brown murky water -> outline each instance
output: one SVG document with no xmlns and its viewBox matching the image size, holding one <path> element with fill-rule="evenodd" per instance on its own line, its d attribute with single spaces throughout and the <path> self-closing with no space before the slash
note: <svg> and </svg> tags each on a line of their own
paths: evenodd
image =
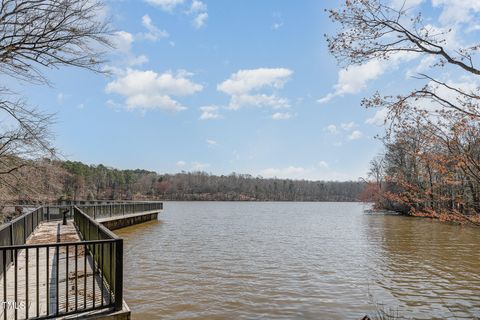
<svg viewBox="0 0 480 320">
<path fill-rule="evenodd" d="M 356 319 L 366 314 L 374 314 L 377 304 L 383 304 L 392 309 L 402 318 L 429 319 L 471 319 L 480 316 L 480 229 L 446 224 L 428 220 L 386 215 L 368 215 L 364 211 L 368 206 L 352 203 L 286 203 L 168 202 L 158 221 L 120 230 L 116 233 L 125 238 L 125 298 L 132 309 L 134 319 Z"/>
</svg>

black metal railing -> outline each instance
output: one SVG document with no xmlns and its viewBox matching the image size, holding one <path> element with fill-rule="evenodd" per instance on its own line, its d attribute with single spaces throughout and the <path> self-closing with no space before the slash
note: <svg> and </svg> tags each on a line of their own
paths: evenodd
<svg viewBox="0 0 480 320">
<path fill-rule="evenodd" d="M 95 219 L 113 217 L 119 216 L 127 214 L 137 213 L 151 211 L 157 211 L 163 209 L 163 202 L 122 202 L 124 203 L 108 204 L 82 205 L 78 206 L 82 211 L 91 217 Z"/>
<path fill-rule="evenodd" d="M 44 208 L 40 207 L 24 214 L 16 218 L 11 221 L 0 226 L 0 245 L 18 245 L 26 243 L 26 240 L 35 229 L 40 222 L 44 220 Z"/>
<path fill-rule="evenodd" d="M 43 208 L 38 208 L 16 218 L 13 220 L 0 226 L 0 246 L 8 246 L 25 244 L 27 239 L 33 232 L 39 224 L 44 218 Z M 10 251 L 6 256 L 0 255 L 0 274 L 3 274 L 13 260 L 13 256 Z"/>
<path fill-rule="evenodd" d="M 88 248 L 93 260 L 94 269 L 99 271 L 102 282 L 108 290 L 110 301 L 117 311 L 122 309 L 123 293 L 123 239 L 119 238 L 115 234 L 86 214 L 79 207 L 74 207 L 74 221 L 77 228 L 84 240 L 91 242 Z M 92 294 L 95 298 L 95 289 Z"/>
<path fill-rule="evenodd" d="M 3 307 L 0 313 L 0 319 L 16 319 L 49 318 L 110 307 L 117 309 L 117 299 L 122 299 L 121 295 L 116 295 L 105 285 L 103 269 L 98 267 L 92 257 L 91 251 L 93 247 L 101 252 L 105 247 L 110 248 L 115 247 L 115 240 L 98 240 L 94 241 L 70 242 L 39 244 L 19 245 L 0 247 L 0 254 L 4 263 L 2 267 L 6 268 L 5 262 L 8 255 L 13 256 L 13 265 L 1 276 L 0 298 L 3 298 Z"/>
<path fill-rule="evenodd" d="M 114 204 L 44 206 L 23 215 L 0 227 L 0 297 L 3 301 L 0 311 L 0 319 L 43 319 L 69 315 L 77 313 L 106 308 L 121 310 L 123 306 L 123 240 L 94 219 L 163 209 L 163 204 L 159 202 L 124 202 Z M 81 242 L 65 242 L 26 244 L 28 238 L 42 221 L 62 219 L 63 213 L 74 220 L 74 224 L 81 236 Z"/>
</svg>

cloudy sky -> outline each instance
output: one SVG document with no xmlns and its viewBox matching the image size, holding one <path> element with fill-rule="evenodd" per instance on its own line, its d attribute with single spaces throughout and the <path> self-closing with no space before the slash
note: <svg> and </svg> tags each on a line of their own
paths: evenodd
<svg viewBox="0 0 480 320">
<path fill-rule="evenodd" d="M 17 90 L 29 96 L 31 103 L 44 110 L 58 114 L 54 130 L 57 147 L 67 159 L 122 168 L 140 168 L 164 172 L 201 170 L 216 174 L 241 173 L 281 178 L 353 180 L 366 176 L 370 159 L 383 150 L 374 136 L 382 133 L 382 110 L 365 110 L 360 105 L 361 99 L 379 90 L 386 93 L 400 93 L 420 84 L 410 76 L 430 63 L 420 57 L 405 56 L 391 62 L 371 61 L 364 65 L 341 69 L 327 51 L 323 34 L 333 33 L 335 29 L 324 10 L 339 5 L 340 1 L 303 1 L 277 0 L 247 1 L 201 0 L 126 0 L 108 2 L 104 14 L 111 17 L 116 48 L 109 54 L 106 68 L 112 72 L 109 77 L 69 68 L 48 72 L 52 87 L 44 87 L 16 84 Z M 449 37 L 451 45 L 460 43 L 462 39 L 478 37 L 480 1 L 432 0 L 408 0 L 413 10 L 422 9 L 428 23 L 438 28 L 455 27 Z M 404 1 L 392 0 L 395 5 Z"/>
</svg>

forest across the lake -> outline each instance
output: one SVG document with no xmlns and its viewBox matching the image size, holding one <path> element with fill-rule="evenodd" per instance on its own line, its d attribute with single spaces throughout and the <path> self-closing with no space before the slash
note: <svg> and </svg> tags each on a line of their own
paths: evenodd
<svg viewBox="0 0 480 320">
<path fill-rule="evenodd" d="M 233 173 L 226 175 L 215 175 L 204 172 L 183 172 L 172 174 L 162 174 L 155 172 L 141 169 L 129 170 L 122 170 L 101 165 L 88 165 L 81 162 L 71 161 L 54 161 L 45 159 L 36 162 L 27 167 L 19 169 L 15 180 L 9 188 L 2 188 L 2 199 L 8 199 L 12 202 L 18 202 L 72 200 L 91 200 L 95 199 L 118 200 L 208 200 L 231 201 L 359 201 L 366 186 L 364 181 L 318 181 L 266 178 L 244 174 Z"/>
</svg>

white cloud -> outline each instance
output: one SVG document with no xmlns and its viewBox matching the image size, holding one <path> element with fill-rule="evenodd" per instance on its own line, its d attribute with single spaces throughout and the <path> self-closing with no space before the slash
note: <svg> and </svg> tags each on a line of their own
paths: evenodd
<svg viewBox="0 0 480 320">
<path fill-rule="evenodd" d="M 128 32 L 124 31 L 118 31 L 114 33 L 112 41 L 116 49 L 122 52 L 127 53 L 131 50 L 131 46 L 134 40 L 134 38 L 132 34 Z"/>
<path fill-rule="evenodd" d="M 421 4 L 424 0 L 392 0 L 391 5 L 394 8 L 399 9 L 402 7 L 405 9 L 411 9 Z"/>
<path fill-rule="evenodd" d="M 354 130 L 348 137 L 349 140 L 355 140 L 359 139 L 363 137 L 363 133 L 362 132 L 358 130 Z"/>
<path fill-rule="evenodd" d="M 162 38 L 168 37 L 169 36 L 168 32 L 164 30 L 160 30 L 159 28 L 154 25 L 149 15 L 147 14 L 142 17 L 142 25 L 149 31 L 146 33 L 141 34 L 142 37 L 147 40 L 153 41 L 157 41 Z"/>
<path fill-rule="evenodd" d="M 283 113 L 281 112 L 277 112 L 272 115 L 272 119 L 275 120 L 286 120 L 291 118 L 292 117 L 291 113 L 287 112 Z"/>
<path fill-rule="evenodd" d="M 144 110 L 151 109 L 160 109 L 172 111 L 180 111 L 187 108 L 172 98 L 172 96 L 179 97 L 191 95 L 203 89 L 202 86 L 193 82 L 189 78 L 193 75 L 185 71 L 180 71 L 175 74 L 168 72 L 160 74 L 150 70 L 146 71 L 128 69 L 125 74 L 121 75 L 115 80 L 107 84 L 106 89 L 106 93 L 117 93 L 125 98 L 125 104 L 129 110 L 138 109 Z"/>
<path fill-rule="evenodd" d="M 474 77 L 464 77 L 456 81 L 450 79 L 448 74 L 444 76 L 449 80 L 444 80 L 447 86 L 458 89 L 458 90 L 467 94 L 474 95 L 477 93 L 480 86 L 480 82 Z M 439 112 L 446 109 L 447 107 L 430 98 L 423 97 L 411 101 L 412 105 L 420 110 L 424 110 L 428 112 L 428 118 L 439 120 L 438 115 Z M 432 81 L 427 84 L 428 90 L 444 100 L 459 104 L 465 97 L 458 94 L 455 90 L 451 90 L 444 86 L 439 85 Z M 365 120 L 365 123 L 368 124 L 380 126 L 386 123 L 389 110 L 387 108 L 383 108 L 377 110 L 373 116 Z M 449 118 L 443 118 L 448 122 Z"/>
<path fill-rule="evenodd" d="M 457 81 L 451 80 L 445 80 L 445 82 L 449 87 L 456 88 L 461 91 L 473 96 L 477 95 L 480 85 L 480 81 L 477 80 L 476 77 L 465 77 Z M 453 102 L 455 104 L 460 104 L 459 100 L 460 101 L 465 100 L 465 96 L 462 96 L 455 91 L 451 90 L 444 86 L 438 85 L 432 81 L 427 84 L 430 91 L 435 93 L 439 97 L 444 100 Z M 430 114 L 430 116 L 436 116 L 437 111 L 443 110 L 447 107 L 429 98 L 423 98 L 414 102 L 416 107 L 428 111 Z"/>
<path fill-rule="evenodd" d="M 474 28 L 479 18 L 475 16 L 480 12 L 480 1 L 476 0 L 431 0 L 432 7 L 440 9 L 440 14 L 437 20 L 443 25 L 448 25 L 448 26 L 460 24 L 466 24 Z M 425 1 L 423 0 L 392 0 L 391 5 L 395 8 L 399 8 L 403 5 L 405 9 L 411 9 L 417 7 Z"/>
<path fill-rule="evenodd" d="M 444 48 L 456 53 L 458 49 L 465 46 L 465 42 L 460 28 L 457 26 L 453 27 L 449 24 L 445 26 L 437 26 L 429 24 L 424 27 L 432 37 L 437 40 Z"/>
<path fill-rule="evenodd" d="M 350 122 L 344 123 L 338 124 L 340 125 L 331 124 L 324 128 L 324 131 L 326 131 L 332 134 L 337 134 L 341 135 L 342 139 L 345 137 L 349 140 L 355 140 L 361 138 L 363 135 L 361 131 L 357 130 L 355 130 L 358 126 L 359 125 L 352 121 Z M 334 142 L 334 145 L 338 146 L 342 146 L 342 142 L 336 141 L 338 142 Z"/>
<path fill-rule="evenodd" d="M 273 167 L 264 169 L 259 172 L 259 175 L 265 178 L 276 178 L 317 181 L 322 180 L 326 181 L 327 180 L 347 180 L 356 179 L 362 174 L 353 173 L 339 172 L 329 168 L 330 167 L 328 163 L 324 161 L 321 161 L 316 165 L 308 167 L 296 166 L 289 166 L 281 168 L 275 168 Z"/>
<path fill-rule="evenodd" d="M 329 168 L 329 164 L 325 161 L 324 162 L 323 160 L 319 162 L 318 165 L 320 168 Z"/>
<path fill-rule="evenodd" d="M 195 161 L 189 163 L 183 160 L 181 160 L 176 162 L 176 167 L 179 168 L 194 171 L 199 171 L 204 169 L 210 167 L 210 164 L 206 163 L 203 163 Z"/>
<path fill-rule="evenodd" d="M 160 7 L 163 10 L 168 12 L 172 12 L 177 6 L 183 4 L 185 0 L 146 0 L 146 2 L 152 5 Z"/>
<path fill-rule="evenodd" d="M 231 77 L 217 86 L 218 90 L 231 95 L 238 95 L 250 92 L 250 91 L 259 89 L 263 87 L 270 87 L 281 88 L 288 79 L 292 72 L 291 70 L 283 68 L 258 68 L 260 69 L 241 70 L 231 75 Z"/>
<path fill-rule="evenodd" d="M 108 99 L 106 102 L 106 106 L 116 112 L 120 112 L 122 108 L 122 106 L 120 104 L 113 100 L 112 99 Z"/>
<path fill-rule="evenodd" d="M 272 28 L 273 30 L 277 30 L 281 28 L 284 24 L 283 22 L 276 22 L 272 24 Z"/>
<path fill-rule="evenodd" d="M 56 99 L 58 104 L 61 105 L 62 105 L 67 97 L 64 93 L 60 92 L 59 94 L 58 92 Z"/>
<path fill-rule="evenodd" d="M 468 24 L 472 22 L 476 22 L 475 14 L 480 12 L 480 1 L 476 0 L 432 0 L 432 5 L 435 7 L 442 7 L 442 11 L 439 17 L 440 22 L 445 25 L 461 24 L 463 23 Z"/>
<path fill-rule="evenodd" d="M 194 170 L 202 170 L 206 168 L 210 167 L 210 164 L 206 163 L 196 162 L 192 162 L 191 168 Z"/>
<path fill-rule="evenodd" d="M 201 28 L 205 23 L 208 17 L 208 13 L 207 12 L 203 12 L 196 15 L 192 22 L 193 26 L 197 29 Z"/>
<path fill-rule="evenodd" d="M 345 123 L 341 123 L 340 126 L 343 130 L 348 131 L 349 131 L 359 126 L 354 122 L 352 121 L 353 122 Z"/>
<path fill-rule="evenodd" d="M 274 22 L 271 27 L 273 30 L 277 30 L 279 29 L 284 25 L 283 18 L 282 14 L 279 12 L 275 12 L 272 14 Z"/>
<path fill-rule="evenodd" d="M 373 59 L 362 65 L 353 65 L 338 72 L 338 79 L 333 88 L 333 92 L 331 92 L 325 96 L 316 101 L 320 103 L 326 103 L 334 98 L 339 96 L 341 97 L 347 94 L 355 94 L 360 92 L 366 88 L 368 83 L 369 82 L 376 79 L 385 73 L 389 69 L 397 68 L 400 63 L 412 60 L 417 58 L 418 54 L 407 52 L 400 52 L 391 56 L 389 60 L 383 60 Z"/>
<path fill-rule="evenodd" d="M 173 13 L 177 7 L 181 7 L 180 12 L 192 18 L 191 22 L 194 28 L 198 29 L 204 26 L 208 17 L 207 6 L 205 3 L 199 0 L 186 1 L 184 0 L 146 0 L 146 2 L 150 4 L 158 7 L 164 11 L 171 13 Z"/>
<path fill-rule="evenodd" d="M 419 73 L 422 73 L 433 67 L 434 65 L 438 60 L 437 56 L 432 55 L 428 55 L 420 60 L 420 61 L 416 67 L 411 69 L 408 69 L 405 75 L 405 78 L 408 79 L 412 77 L 418 76 Z"/>
<path fill-rule="evenodd" d="M 210 106 L 206 106 L 200 107 L 200 109 L 202 112 L 199 119 L 202 120 L 208 120 L 219 119 L 222 117 L 221 116 L 218 111 L 220 107 L 212 105 Z"/>
<path fill-rule="evenodd" d="M 230 76 L 230 78 L 221 83 L 217 86 L 217 90 L 225 93 L 231 96 L 229 106 L 230 109 L 236 110 L 242 107 L 249 106 L 255 106 L 259 107 L 266 106 L 274 108 L 284 108 L 289 107 L 289 103 L 287 99 L 278 97 L 275 93 L 267 94 L 257 92 L 263 89 L 281 89 L 290 76 L 294 72 L 285 68 L 257 68 L 259 69 L 240 70 Z"/>
<path fill-rule="evenodd" d="M 191 4 L 190 8 L 187 13 L 194 16 L 194 17 L 192 21 L 192 25 L 197 29 L 198 29 L 204 26 L 208 17 L 207 6 L 206 4 L 201 1 L 197 0 L 193 0 Z"/>
<path fill-rule="evenodd" d="M 289 108 L 290 106 L 288 99 L 279 97 L 273 94 L 272 95 L 264 94 L 244 94 L 240 95 L 235 95 L 231 96 L 230 102 L 228 106 L 229 109 L 236 110 L 240 109 L 242 107 L 252 106 L 253 107 L 270 107 L 276 109 Z"/>
<path fill-rule="evenodd" d="M 118 31 L 114 33 L 112 38 L 112 42 L 117 51 L 123 58 L 122 64 L 126 64 L 128 66 L 134 66 L 143 64 L 148 62 L 148 58 L 144 55 L 135 56 L 132 52 L 132 44 L 134 41 L 134 37 L 131 33 L 124 31 Z"/>
<path fill-rule="evenodd" d="M 384 125 L 388 114 L 388 110 L 387 108 L 383 108 L 381 109 L 376 111 L 376 113 L 372 116 L 374 117 L 368 118 L 366 119 L 365 123 L 368 124 L 379 126 L 380 126 Z"/>
<path fill-rule="evenodd" d="M 332 124 L 331 124 L 324 128 L 324 130 L 325 130 L 333 134 L 339 133 L 338 132 L 338 130 L 336 125 Z"/>
<path fill-rule="evenodd" d="M 195 13 L 207 11 L 207 5 L 201 1 L 197 0 L 193 0 L 191 4 L 189 12 L 191 13 Z"/>
<path fill-rule="evenodd" d="M 143 55 L 138 55 L 140 56 L 131 56 L 128 61 L 129 66 L 136 66 L 144 64 L 148 62 L 149 61 L 147 56 Z"/>
<path fill-rule="evenodd" d="M 269 168 L 262 170 L 261 170 L 260 174 L 264 177 L 269 178 L 273 178 L 278 177 L 276 178 L 298 179 L 302 179 L 304 178 L 307 171 L 305 168 L 301 167 L 289 166 L 290 167 L 282 168 Z"/>
<path fill-rule="evenodd" d="M 217 141 L 211 139 L 207 139 L 206 142 L 209 146 L 215 146 L 217 145 Z"/>
<path fill-rule="evenodd" d="M 377 60 L 372 60 L 362 65 L 353 65 L 346 69 L 343 69 L 338 72 L 338 82 L 334 86 L 334 91 L 319 99 L 318 100 L 319 103 L 326 103 L 335 97 L 339 96 L 343 96 L 346 94 L 354 94 L 359 92 L 365 88 L 368 81 L 375 79 L 384 73 L 387 65 L 385 62 Z"/>
<path fill-rule="evenodd" d="M 181 160 L 179 161 L 177 161 L 176 166 L 180 168 L 182 168 L 186 166 L 187 164 L 185 161 Z"/>
</svg>

